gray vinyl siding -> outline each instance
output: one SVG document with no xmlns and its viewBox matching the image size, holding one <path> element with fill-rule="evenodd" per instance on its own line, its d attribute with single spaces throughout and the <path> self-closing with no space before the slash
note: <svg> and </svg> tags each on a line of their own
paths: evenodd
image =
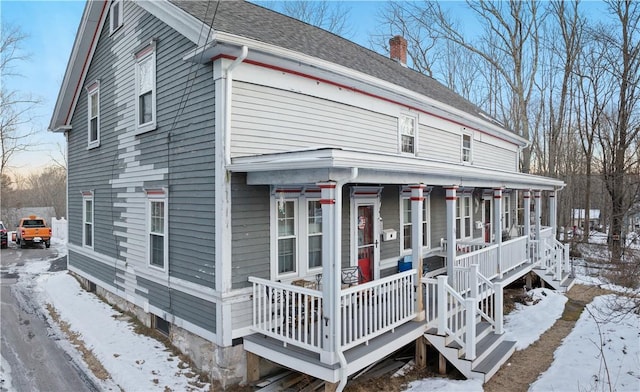
<svg viewBox="0 0 640 392">
<path fill-rule="evenodd" d="M 148 294 L 149 305 L 156 307 L 166 312 L 198 326 L 206 330 L 216 333 L 216 304 L 178 290 L 161 285 L 140 277 L 138 277 L 138 285 L 146 290 Z M 137 290 L 138 295 L 145 296 L 144 291 Z"/>
<path fill-rule="evenodd" d="M 461 135 L 446 131 L 441 129 L 420 125 L 418 143 L 419 143 L 418 154 L 421 157 L 445 162 L 456 163 L 460 163 L 461 159 Z"/>
<path fill-rule="evenodd" d="M 380 216 L 384 225 L 384 229 L 395 229 L 398 235 L 396 240 L 388 241 L 381 241 L 380 258 L 382 260 L 395 257 L 399 257 L 401 247 L 400 240 L 400 201 L 399 186 L 384 186 L 381 197 Z"/>
<path fill-rule="evenodd" d="M 473 164 L 478 166 L 490 168 L 514 171 L 518 171 L 518 165 L 517 152 L 513 151 L 494 145 L 489 144 L 478 140 L 474 140 L 473 145 Z"/>
<path fill-rule="evenodd" d="M 116 278 L 116 273 L 123 272 L 113 265 L 108 265 L 104 263 L 98 262 L 84 255 L 69 249 L 68 259 L 69 265 L 79 269 L 83 271 L 87 274 L 95 278 L 96 280 L 115 286 Z M 119 284 L 116 288 L 121 289 Z"/>
<path fill-rule="evenodd" d="M 431 192 L 430 196 L 431 210 L 431 247 L 436 248 L 440 246 L 440 241 L 442 238 L 446 238 L 446 230 L 447 226 L 446 217 L 446 210 L 445 189 L 436 186 Z"/>
<path fill-rule="evenodd" d="M 397 119 L 394 117 L 324 99 L 264 86 L 235 81 L 233 85 L 232 135 L 231 142 L 232 157 L 291 151 L 320 146 L 326 146 L 392 153 L 398 152 L 397 139 Z"/>
<path fill-rule="evenodd" d="M 249 287 L 248 277 L 252 276 L 269 279 L 270 275 L 270 194 L 268 186 L 252 186 L 246 185 L 246 173 L 233 173 L 231 183 L 231 195 L 232 205 L 231 210 L 232 218 L 232 288 Z"/>
<path fill-rule="evenodd" d="M 203 328 L 215 332 L 215 304 L 184 293 L 179 283 L 173 283 L 170 292 L 166 286 L 141 278 L 141 274 L 158 275 L 148 267 L 147 200 L 145 189 L 165 188 L 168 202 L 168 270 L 171 277 L 215 289 L 215 153 L 214 106 L 215 96 L 212 65 L 193 64 L 182 60 L 184 54 L 194 47 L 191 42 L 132 2 L 124 2 L 124 26 L 110 36 L 108 22 L 103 27 L 73 114 L 68 146 L 69 208 L 69 243 L 82 246 L 82 191 L 94 191 L 94 251 L 104 257 L 127 262 L 127 271 L 110 271 L 105 264 L 70 251 L 69 263 L 107 283 L 119 282 L 118 288 L 128 296 L 145 297 L 155 306 Z M 149 42 L 151 38 L 156 38 L 156 129 L 136 136 L 135 101 L 135 52 Z M 96 80 L 100 81 L 100 146 L 87 151 L 87 85 Z"/>
</svg>

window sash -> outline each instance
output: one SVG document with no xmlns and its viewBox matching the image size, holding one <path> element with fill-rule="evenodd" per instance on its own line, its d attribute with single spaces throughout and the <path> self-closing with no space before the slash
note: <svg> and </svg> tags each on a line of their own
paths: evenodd
<svg viewBox="0 0 640 392">
<path fill-rule="evenodd" d="M 405 252 L 412 249 L 412 204 L 409 197 L 402 197 L 402 233 L 403 237 L 402 244 L 402 251 Z M 428 249 L 430 245 L 429 218 L 429 209 L 430 207 L 429 196 L 425 196 L 423 202 L 423 208 L 421 216 L 421 223 L 423 226 L 423 249 Z"/>
<path fill-rule="evenodd" d="M 136 111 L 138 132 L 143 133 L 154 129 L 156 125 L 156 68 L 155 43 L 152 42 L 148 47 L 140 51 L 136 56 Z"/>
<path fill-rule="evenodd" d="M 399 121 L 400 134 L 401 152 L 415 154 L 415 118 L 406 116 L 400 116 Z"/>
<path fill-rule="evenodd" d="M 279 200 L 277 203 L 277 243 L 278 247 L 277 256 L 278 267 L 277 269 L 279 274 L 292 273 L 297 271 L 297 240 L 298 238 L 296 216 L 297 202 L 294 200 Z"/>
<path fill-rule="evenodd" d="M 84 198 L 83 203 L 83 246 L 93 247 L 93 213 L 94 215 L 93 206 L 93 198 Z"/>
<path fill-rule="evenodd" d="M 88 141 L 89 145 L 95 144 L 99 139 L 99 119 L 100 109 L 99 88 L 94 88 L 89 91 L 88 100 Z"/>
<path fill-rule="evenodd" d="M 323 232 L 322 219 L 322 208 L 319 200 L 307 200 L 307 231 L 308 235 L 307 244 L 307 268 L 310 269 L 322 267 L 322 236 Z"/>
<path fill-rule="evenodd" d="M 471 136 L 469 135 L 463 135 L 462 140 L 462 161 L 465 162 L 470 162 L 471 160 Z"/>
<path fill-rule="evenodd" d="M 166 267 L 167 249 L 167 238 L 166 234 L 167 218 L 167 211 L 166 200 L 157 200 L 149 199 L 148 224 L 149 254 L 149 265 L 163 269 Z"/>
<path fill-rule="evenodd" d="M 471 196 L 461 196 L 457 198 L 456 219 L 455 226 L 456 224 L 456 239 L 462 239 L 472 237 L 471 210 Z"/>
</svg>

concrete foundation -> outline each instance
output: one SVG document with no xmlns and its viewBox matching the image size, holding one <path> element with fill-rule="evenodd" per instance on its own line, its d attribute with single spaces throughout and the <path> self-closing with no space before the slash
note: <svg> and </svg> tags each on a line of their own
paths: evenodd
<svg viewBox="0 0 640 392">
<path fill-rule="evenodd" d="M 218 381 L 223 389 L 239 384 L 246 380 L 247 364 L 246 353 L 241 345 L 229 347 L 219 347 L 214 343 L 176 325 L 171 324 L 169 338 L 172 344 L 192 361 L 197 370 L 207 374 L 213 382 Z M 91 291 L 95 290 L 96 294 L 103 298 L 106 302 L 134 315 L 143 325 L 152 328 L 153 314 L 146 312 L 140 307 L 78 275 L 73 274 L 85 290 Z"/>
</svg>

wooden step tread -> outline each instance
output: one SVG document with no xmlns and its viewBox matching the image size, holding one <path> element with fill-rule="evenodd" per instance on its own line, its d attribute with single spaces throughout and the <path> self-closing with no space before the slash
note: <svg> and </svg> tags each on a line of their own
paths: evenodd
<svg viewBox="0 0 640 392">
<path fill-rule="evenodd" d="M 500 365 L 506 361 L 511 355 L 515 349 L 516 341 L 502 341 L 491 354 L 471 370 L 474 372 L 486 374 L 492 371 L 495 367 Z"/>
</svg>

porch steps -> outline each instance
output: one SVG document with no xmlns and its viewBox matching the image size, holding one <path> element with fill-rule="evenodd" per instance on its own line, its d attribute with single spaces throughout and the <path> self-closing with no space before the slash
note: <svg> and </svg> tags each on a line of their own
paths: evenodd
<svg viewBox="0 0 640 392">
<path fill-rule="evenodd" d="M 464 351 L 456 342 L 448 343 L 449 338 L 444 336 L 438 335 L 436 328 L 431 328 L 427 330 L 424 336 L 443 356 L 467 378 L 481 379 L 483 383 L 487 382 L 512 355 L 515 350 L 515 346 L 516 342 L 504 340 L 504 334 L 500 335 L 494 333 L 490 324 L 486 322 L 481 322 L 476 325 L 476 334 L 477 338 L 476 349 L 476 358 L 472 361 L 464 358 Z"/>
<path fill-rule="evenodd" d="M 548 272 L 544 269 L 534 268 L 533 270 L 543 281 L 554 289 L 560 292 L 568 292 L 575 283 L 575 278 L 571 276 L 568 272 L 563 272 L 560 280 L 555 280 L 553 274 Z"/>
</svg>

